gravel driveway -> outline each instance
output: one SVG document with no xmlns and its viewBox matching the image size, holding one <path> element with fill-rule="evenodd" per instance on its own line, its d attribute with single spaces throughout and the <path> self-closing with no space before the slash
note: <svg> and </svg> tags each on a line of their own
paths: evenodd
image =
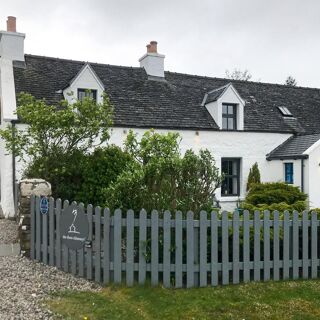
<svg viewBox="0 0 320 320">
<path fill-rule="evenodd" d="M 53 315 L 45 307 L 41 301 L 50 297 L 50 293 L 61 290 L 77 290 L 81 291 L 86 290 L 101 290 L 97 284 L 73 276 L 65 273 L 53 267 L 46 266 L 18 256 L 6 256 L 0 258 L 0 319 L 8 320 L 21 319 L 21 320 L 54 319 Z M 16 226 L 3 220 L 0 220 L 0 244 L 5 242 L 8 243 L 8 239 L 15 239 Z M 10 228 L 4 227 L 10 225 Z"/>
</svg>

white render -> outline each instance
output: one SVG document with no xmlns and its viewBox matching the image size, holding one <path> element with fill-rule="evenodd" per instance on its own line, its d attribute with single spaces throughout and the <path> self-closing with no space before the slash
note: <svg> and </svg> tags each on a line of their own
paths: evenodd
<svg viewBox="0 0 320 320">
<path fill-rule="evenodd" d="M 151 76 L 160 78 L 164 78 L 164 61 L 165 55 L 164 55 L 157 53 L 146 53 L 146 54 L 142 56 L 139 60 L 140 64 L 140 67 L 143 67 L 148 75 Z"/>
<path fill-rule="evenodd" d="M 16 99 L 13 70 L 13 63 L 16 62 L 24 63 L 24 34 L 4 31 L 0 31 L 0 93 L 1 115 L 1 128 L 6 128 L 7 126 L 11 126 L 11 121 L 17 119 L 15 114 L 16 106 Z M 13 170 L 13 162 L 12 155 L 6 151 L 4 141 L 0 141 L 0 165 L 1 207 L 4 217 L 12 217 L 15 215 L 14 204 L 14 199 L 13 195 L 14 191 Z"/>
</svg>

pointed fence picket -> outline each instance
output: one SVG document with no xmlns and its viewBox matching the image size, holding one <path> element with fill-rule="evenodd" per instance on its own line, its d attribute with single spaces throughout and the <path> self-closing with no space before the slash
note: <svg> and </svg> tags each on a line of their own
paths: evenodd
<svg viewBox="0 0 320 320">
<path fill-rule="evenodd" d="M 320 257 L 318 250 L 318 232 L 320 224 L 317 213 L 261 212 L 251 214 L 247 211 L 242 212 L 236 211 L 232 214 L 225 212 L 221 213 L 201 211 L 199 215 L 189 212 L 185 214 L 181 212 L 172 213 L 168 211 L 160 212 L 153 210 L 150 215 L 143 209 L 138 214 L 130 210 L 126 213 L 119 210 L 112 212 L 108 209 L 94 208 L 89 204 L 85 210 L 88 221 L 89 233 L 85 246 L 78 250 L 73 250 L 62 244 L 60 224 L 64 211 L 70 204 L 65 200 L 62 207 L 62 200 L 50 198 L 48 215 L 40 212 L 40 197 L 32 197 L 31 202 L 31 238 L 30 258 L 54 266 L 78 276 L 106 284 L 114 283 L 118 284 L 125 283 L 128 287 L 138 283 L 142 285 L 149 282 L 154 286 L 161 284 L 169 288 L 217 286 L 250 281 L 310 278 L 317 278 L 319 273 Z M 83 204 L 78 204 L 83 208 Z"/>
</svg>

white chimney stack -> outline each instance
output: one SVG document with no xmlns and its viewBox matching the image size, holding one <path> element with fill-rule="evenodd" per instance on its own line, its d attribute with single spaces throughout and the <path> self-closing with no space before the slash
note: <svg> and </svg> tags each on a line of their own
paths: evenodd
<svg viewBox="0 0 320 320">
<path fill-rule="evenodd" d="M 152 78 L 155 77 L 155 79 L 164 79 L 164 61 L 165 55 L 159 54 L 157 51 L 157 42 L 155 41 L 151 41 L 147 46 L 147 53 L 144 55 L 139 59 L 140 65 L 140 67 L 143 67 L 148 75 Z"/>
<path fill-rule="evenodd" d="M 24 62 L 24 44 L 25 34 L 16 32 L 16 18 L 10 15 L 7 19 L 7 31 L 0 31 L 0 57 L 11 61 L 15 61 Z"/>
</svg>

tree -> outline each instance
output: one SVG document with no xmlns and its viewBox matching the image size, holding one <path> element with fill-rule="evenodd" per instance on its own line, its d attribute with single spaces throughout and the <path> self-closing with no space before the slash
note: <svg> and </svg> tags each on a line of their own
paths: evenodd
<svg viewBox="0 0 320 320">
<path fill-rule="evenodd" d="M 136 159 L 136 162 L 131 165 L 129 169 L 123 172 L 118 178 L 106 191 L 106 205 L 114 209 L 119 207 L 125 210 L 130 209 L 137 211 L 143 208 L 150 212 L 153 208 L 162 211 L 167 209 L 172 211 L 179 210 L 183 211 L 192 210 L 198 214 L 201 209 L 211 210 L 213 206 L 213 201 L 215 190 L 221 185 L 221 177 L 218 169 L 215 165 L 215 161 L 209 150 L 201 150 L 197 155 L 190 149 L 182 156 L 179 150 L 180 137 L 177 133 L 160 134 L 153 131 L 147 131 L 139 142 L 137 136 L 130 132 L 125 143 L 126 151 Z"/>
<path fill-rule="evenodd" d="M 292 86 L 297 86 L 297 81 L 292 76 L 288 76 L 285 82 L 285 85 Z"/>
<path fill-rule="evenodd" d="M 82 164 L 83 156 L 95 147 L 105 142 L 109 139 L 109 129 L 112 123 L 112 107 L 106 94 L 103 94 L 103 98 L 101 103 L 97 103 L 94 99 L 87 97 L 72 104 L 62 100 L 60 107 L 48 105 L 45 100 L 38 100 L 29 94 L 21 93 L 18 97 L 17 115 L 20 121 L 28 126 L 24 129 L 19 129 L 16 127 L 8 127 L 0 131 L 0 137 L 5 140 L 7 150 L 20 157 L 21 161 L 26 162 L 27 166 L 24 176 L 29 177 L 36 177 L 43 178 L 51 182 L 53 191 L 56 196 L 66 195 L 71 197 L 73 194 L 63 191 L 64 186 L 68 187 L 71 182 L 79 188 L 81 180 L 79 175 L 80 167 Z"/>
<path fill-rule="evenodd" d="M 259 168 L 257 162 L 250 168 L 250 169 L 248 177 L 247 186 L 246 190 L 249 191 L 252 185 L 255 184 L 261 183 L 261 180 Z"/>
<path fill-rule="evenodd" d="M 236 68 L 232 71 L 226 70 L 225 73 L 227 78 L 229 79 L 236 80 L 249 81 L 252 77 L 251 73 L 246 69 L 247 70 L 242 71 L 239 69 Z"/>
</svg>

